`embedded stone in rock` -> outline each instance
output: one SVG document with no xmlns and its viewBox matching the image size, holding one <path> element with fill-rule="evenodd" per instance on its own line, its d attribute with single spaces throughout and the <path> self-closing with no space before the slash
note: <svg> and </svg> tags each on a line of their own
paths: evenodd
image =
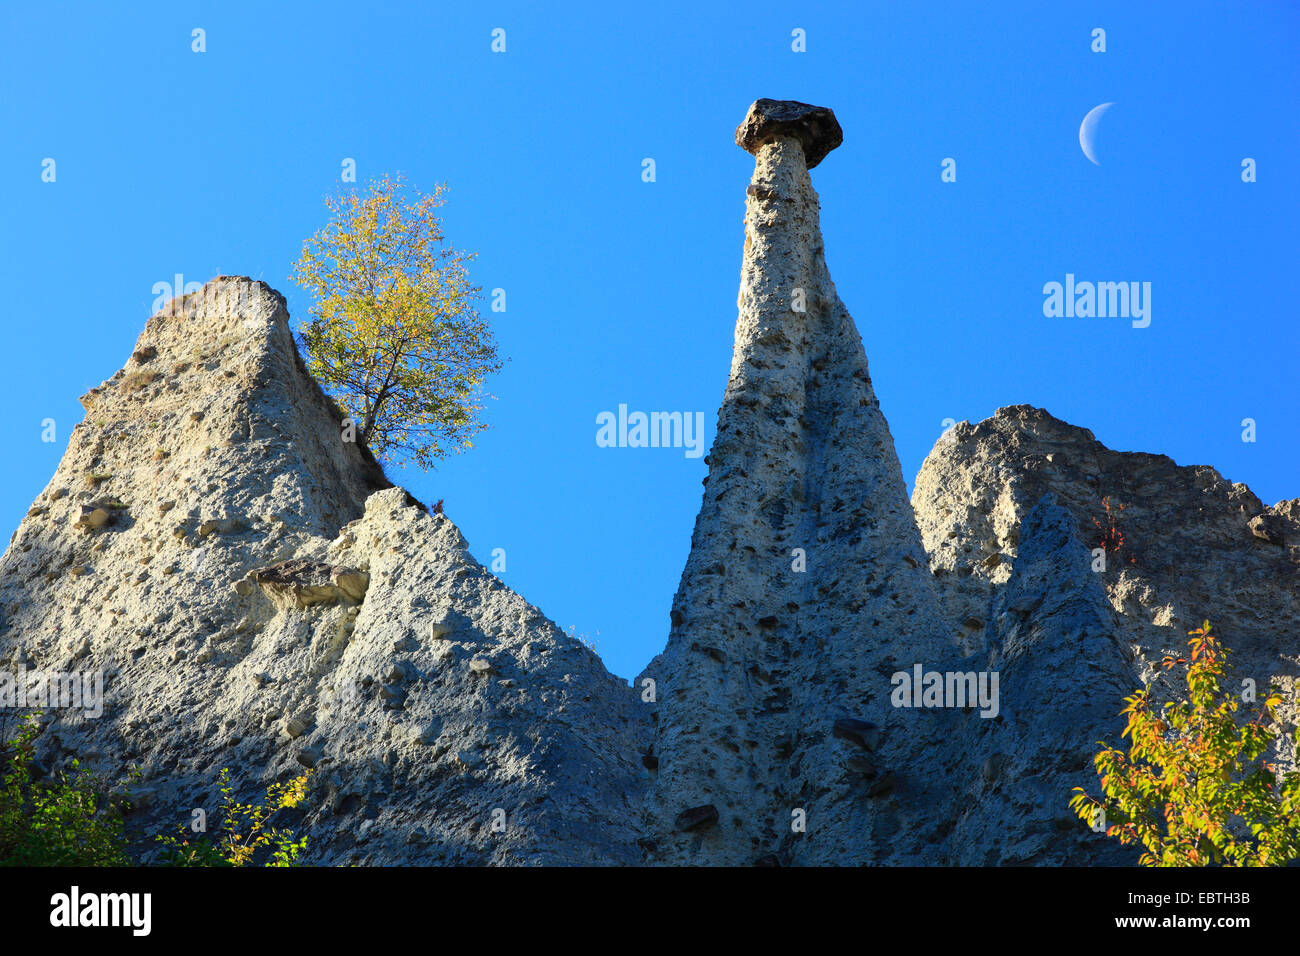
<svg viewBox="0 0 1300 956">
<path fill-rule="evenodd" d="M 426 746 L 434 743 L 438 738 L 440 734 L 440 726 L 435 723 L 426 723 L 428 724 L 419 725 L 411 729 L 409 733 L 409 738 L 412 743 Z"/>
<path fill-rule="evenodd" d="M 75 527 L 97 530 L 108 524 L 112 517 L 111 511 L 103 507 L 92 505 L 83 505 L 74 523 Z"/>
<path fill-rule="evenodd" d="M 744 120 L 736 130 L 735 143 L 752 154 L 757 154 L 760 147 L 780 137 L 791 137 L 797 139 L 803 148 L 807 169 L 813 168 L 843 141 L 842 130 L 831 109 L 794 101 L 785 101 L 762 98 L 752 104 Z"/>
<path fill-rule="evenodd" d="M 454 760 L 463 770 L 471 770 L 483 766 L 485 760 L 483 756 L 475 751 L 467 750 L 461 750 L 456 752 Z"/>
<path fill-rule="evenodd" d="M 987 757 L 984 762 L 981 769 L 981 775 L 985 784 L 990 784 L 999 776 L 1005 763 L 1005 755 L 998 753 L 994 753 Z"/>
<path fill-rule="evenodd" d="M 685 832 L 717 824 L 719 817 L 718 809 L 711 803 L 683 810 L 676 818 L 676 826 L 679 831 Z"/>
<path fill-rule="evenodd" d="M 352 569 L 309 560 L 291 560 L 253 571 L 253 578 L 276 606 L 282 609 L 303 608 L 317 604 L 332 604 L 344 600 L 358 603 L 364 598 L 369 582 L 369 574 Z"/>
<path fill-rule="evenodd" d="M 450 608 L 444 608 L 434 613 L 430 623 L 430 639 L 435 640 L 447 639 L 453 632 L 464 630 L 467 623 L 462 615 Z"/>
<path fill-rule="evenodd" d="M 206 519 L 201 522 L 197 530 L 200 537 L 207 537 L 214 533 L 229 534 L 244 530 L 245 524 L 240 518 L 231 516 L 223 516 L 219 517 Z"/>
<path fill-rule="evenodd" d="M 1271 514 L 1260 514 L 1249 520 L 1248 528 L 1255 537 L 1274 545 L 1284 546 L 1284 531 L 1285 523 L 1279 516 Z"/>
<path fill-rule="evenodd" d="M 874 779 L 878 772 L 875 763 L 864 754 L 853 754 L 846 762 L 846 766 L 850 771 L 867 779 Z"/>
<path fill-rule="evenodd" d="M 369 585 L 369 574 L 348 568 L 336 567 L 331 572 L 331 582 L 349 599 L 358 603 L 363 600 Z"/>
<path fill-rule="evenodd" d="M 867 790 L 867 796 L 870 797 L 882 796 L 891 792 L 897 787 L 898 779 L 894 771 L 889 770 L 878 780 L 870 785 Z"/>
<path fill-rule="evenodd" d="M 877 726 L 869 722 L 854 718 L 840 718 L 835 721 L 833 728 L 834 737 L 842 739 L 873 752 L 880 748 L 881 734 Z"/>
</svg>

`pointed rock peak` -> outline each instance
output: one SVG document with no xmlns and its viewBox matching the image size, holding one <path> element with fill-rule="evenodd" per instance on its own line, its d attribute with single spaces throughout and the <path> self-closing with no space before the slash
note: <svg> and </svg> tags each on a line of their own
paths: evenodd
<svg viewBox="0 0 1300 956">
<path fill-rule="evenodd" d="M 294 344 L 284 299 L 262 282 L 223 276 L 151 316 L 124 367 L 83 399 L 87 409 L 47 490 L 36 500 L 0 563 L 0 681 L 19 668 L 95 678 L 88 707 L 50 706 L 37 758 L 58 769 L 74 756 L 111 781 L 138 767 L 133 824 L 141 834 L 167 832 L 176 807 L 189 806 L 230 766 L 236 798 L 246 802 L 274 782 L 313 768 L 305 817 L 295 828 L 310 840 L 305 860 L 314 863 L 623 863 L 640 861 L 637 822 L 626 809 L 637 797 L 649 717 L 626 683 L 610 676 L 590 652 L 475 561 L 451 519 L 389 484 L 363 444 L 351 440 L 340 411 L 308 374 Z M 504 827 L 487 825 L 498 807 Z"/>
<path fill-rule="evenodd" d="M 367 447 L 350 439 L 344 414 L 309 374 L 295 344 L 284 297 L 262 281 L 221 275 L 189 295 L 175 297 L 149 319 L 123 369 L 80 398 L 88 416 L 75 430 L 60 471 L 74 473 L 80 468 L 106 477 L 105 489 L 126 502 L 131 494 L 143 499 L 162 494 L 196 510 L 201 522 L 222 506 L 282 519 L 287 526 L 330 538 L 341 524 L 359 515 L 367 495 L 390 484 Z"/>
<path fill-rule="evenodd" d="M 1128 645 L 1158 658 L 1207 618 L 1232 639 L 1237 665 L 1273 671 L 1280 666 L 1278 634 L 1293 633 L 1298 615 L 1291 584 L 1300 574 L 1300 550 L 1288 536 L 1300 533 L 1300 524 L 1290 525 L 1289 509 L 1268 508 L 1245 484 L 1233 483 L 1209 466 L 1180 466 L 1165 455 L 1112 450 L 1097 440 L 1090 430 L 1062 421 L 1040 408 L 1020 404 L 998 409 L 994 416 L 973 424 L 959 424 L 939 439 L 917 475 L 912 503 L 929 554 L 938 596 L 967 642 L 985 631 L 991 600 L 1006 588 L 1014 565 L 1023 555 L 1024 525 L 1035 506 L 1050 492 L 1071 513 L 1075 533 L 1094 557 L 1093 572 L 1119 610 Z"/>
<path fill-rule="evenodd" d="M 880 834 L 892 825 L 895 798 L 918 814 L 942 786 L 911 749 L 934 734 L 917 715 L 890 707 L 890 673 L 951 654 L 890 432 L 872 389 L 863 342 L 826 269 L 817 195 L 806 171 L 841 140 L 830 110 L 760 99 L 736 136 L 757 158 L 748 194 L 733 360 L 691 548 L 672 610 L 668 647 L 644 672 L 659 688 L 656 801 L 650 813 L 655 862 L 746 864 L 775 854 L 782 862 L 862 862 L 911 859 L 917 848 L 878 846 L 869 821 L 876 806 L 884 806 Z M 791 805 L 818 821 L 818 835 L 795 840 L 788 835 Z M 862 754 L 845 727 L 879 728 L 879 753 Z M 713 806 L 718 825 L 683 828 L 676 815 Z"/>
<path fill-rule="evenodd" d="M 817 166 L 828 153 L 839 146 L 843 142 L 842 130 L 831 109 L 795 101 L 760 98 L 752 104 L 744 120 L 736 130 L 735 139 L 737 145 L 757 156 L 761 147 L 780 138 L 795 138 L 802 146 L 808 170 Z"/>
</svg>

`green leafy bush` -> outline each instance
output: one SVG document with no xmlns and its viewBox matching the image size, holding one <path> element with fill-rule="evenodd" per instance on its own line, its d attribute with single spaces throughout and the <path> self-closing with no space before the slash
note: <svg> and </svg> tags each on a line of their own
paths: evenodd
<svg viewBox="0 0 1300 956">
<path fill-rule="evenodd" d="M 1254 719 L 1240 724 L 1237 719 L 1238 697 L 1220 689 L 1229 651 L 1221 646 L 1208 621 L 1190 633 L 1191 658 L 1165 658 L 1164 669 L 1187 664 L 1187 699 L 1154 707 L 1150 686 L 1126 699 L 1128 753 L 1105 745 L 1094 761 L 1105 797 L 1103 803 L 1077 787 L 1069 803 L 1081 819 L 1095 827 L 1101 821 L 1106 833 L 1127 845 L 1139 844 L 1146 849 L 1139 862 L 1147 866 L 1282 866 L 1300 857 L 1300 773 L 1291 772 L 1279 781 L 1275 767 L 1262 758 L 1279 735 L 1266 725 L 1283 698 L 1271 687 Z"/>
<path fill-rule="evenodd" d="M 166 863 L 178 866 L 244 866 L 250 863 L 259 849 L 270 848 L 265 865 L 269 867 L 295 866 L 301 852 L 307 847 L 307 837 L 295 839 L 292 831 L 269 826 L 269 822 L 279 810 L 295 808 L 304 801 L 310 771 L 284 783 L 271 785 L 262 804 L 242 804 L 234 799 L 229 768 L 222 768 L 219 779 L 222 802 L 221 818 L 216 839 L 203 836 L 191 843 L 186 827 L 180 826 L 180 836 L 161 835 L 157 838 L 167 849 Z"/>
<path fill-rule="evenodd" d="M 33 779 L 34 743 L 40 732 L 39 713 L 27 716 L 17 734 L 0 746 L 0 866 L 123 866 L 133 864 L 127 853 L 120 806 L 110 798 L 102 781 L 73 760 L 71 767 L 44 780 Z M 296 838 L 291 830 L 269 825 L 280 810 L 298 807 L 305 798 L 309 772 L 268 788 L 263 804 L 242 804 L 234 799 L 229 769 L 222 769 L 219 780 L 223 801 L 217 838 L 203 836 L 191 843 L 183 826 L 179 837 L 162 835 L 156 838 L 166 846 L 165 863 L 184 866 L 246 866 L 263 848 L 266 867 L 295 866 L 308 838 Z"/>
<path fill-rule="evenodd" d="M 70 770 L 57 772 L 47 781 L 34 781 L 32 764 L 35 739 L 39 733 L 39 713 L 27 717 L 17 735 L 0 749 L 3 779 L 0 783 L 0 866 L 128 866 L 120 810 L 109 798 L 100 780 L 73 760 Z"/>
</svg>

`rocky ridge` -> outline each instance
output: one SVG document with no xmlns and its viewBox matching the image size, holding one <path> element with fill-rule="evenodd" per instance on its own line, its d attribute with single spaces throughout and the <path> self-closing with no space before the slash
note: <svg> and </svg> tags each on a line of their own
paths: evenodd
<svg viewBox="0 0 1300 956">
<path fill-rule="evenodd" d="M 0 669 L 104 673 L 105 709 L 100 718 L 59 710 L 40 739 L 40 763 L 52 767 L 75 755 L 110 778 L 135 765 L 132 830 L 153 834 L 190 819 L 191 808 L 215 809 L 218 772 L 230 767 L 240 799 L 252 799 L 268 784 L 312 769 L 305 819 L 310 862 L 610 863 L 640 860 L 631 812 L 644 771 L 636 761 L 647 718 L 625 683 L 609 676 L 594 656 L 476 562 L 449 517 L 433 514 L 388 481 L 367 451 L 345 440 L 344 418 L 308 375 L 295 350 L 282 297 L 260 282 L 223 276 L 151 318 L 125 367 L 82 399 L 87 410 L 52 481 L 24 519 L 0 564 Z"/>
<path fill-rule="evenodd" d="M 1108 841 L 1088 839 L 1054 797 L 1079 785 L 1097 791 L 1091 760 L 1097 739 L 1120 742 L 1119 701 L 1145 683 L 1154 683 L 1158 699 L 1170 699 L 1179 689 L 1158 665 L 1165 656 L 1183 656 L 1189 631 L 1209 618 L 1231 652 L 1232 684 L 1249 679 L 1260 692 L 1272 682 L 1283 690 L 1280 724 L 1295 728 L 1300 670 L 1300 562 L 1298 500 L 1266 506 L 1243 484 L 1228 482 L 1209 466 L 1179 466 L 1166 456 L 1112 451 L 1090 433 L 1030 406 L 1011 406 L 978 424 L 958 423 L 936 444 L 917 477 L 912 503 L 934 574 L 936 590 L 965 654 L 1004 669 L 1002 690 L 1007 713 L 1022 715 L 962 743 L 974 761 L 961 775 L 974 783 L 964 806 L 984 801 L 959 820 L 952 847 L 955 862 L 1066 863 L 1133 862 Z M 1298 766 L 1294 740 L 1284 737 L 1273 756 L 1282 774 Z"/>
<path fill-rule="evenodd" d="M 131 833 L 147 837 L 216 805 L 216 774 L 229 766 L 241 800 L 310 768 L 308 801 L 288 823 L 310 836 L 308 862 L 331 864 L 1131 864 L 1135 855 L 1083 828 L 1067 808 L 1070 787 L 1092 783 L 1097 739 L 1119 740 L 1121 699 L 1145 680 L 1176 693 L 1155 665 L 1208 616 L 1233 650 L 1238 676 L 1284 687 L 1283 721 L 1297 721 L 1300 498 L 1270 507 L 1208 467 L 1180 467 L 1164 456 L 1110 451 L 1090 433 L 1025 405 L 949 430 L 923 464 L 910 502 L 857 330 L 828 273 L 809 171 L 843 141 L 832 111 L 791 101 L 757 100 L 735 135 L 756 161 L 747 193 L 735 350 L 690 553 L 671 610 L 667 646 L 630 687 L 475 560 L 453 522 L 392 485 L 300 362 L 282 297 L 260 282 L 223 276 L 150 318 L 125 367 L 81 399 L 86 411 L 53 478 L 21 523 L 0 563 L 0 671 L 103 672 L 104 715 L 53 711 L 39 740 L 38 765 L 49 770 L 75 757 L 111 778 L 133 766 Z M 893 679 L 914 669 L 999 678 L 996 714 L 973 706 L 897 707 Z M 1289 743 L 1274 754 L 1283 771 L 1297 762 Z"/>
</svg>

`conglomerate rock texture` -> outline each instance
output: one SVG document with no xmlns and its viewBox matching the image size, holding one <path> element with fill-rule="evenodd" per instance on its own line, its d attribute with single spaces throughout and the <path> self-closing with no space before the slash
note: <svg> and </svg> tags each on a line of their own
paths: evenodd
<svg viewBox="0 0 1300 956">
<path fill-rule="evenodd" d="M 1096 790 L 1092 759 L 1100 737 L 1118 744 L 1123 728 L 1118 703 L 1137 686 L 1137 677 L 1117 636 L 1116 621 L 1086 551 L 1074 532 L 1072 517 L 1048 493 L 1022 522 L 1018 555 L 1011 576 L 992 601 L 991 624 L 971 663 L 999 674 L 999 713 L 996 720 L 966 721 L 950 743 L 965 760 L 953 775 L 962 788 L 952 812 L 956 824 L 947 846 L 948 862 L 975 865 L 1092 863 L 1117 865 L 1134 863 L 1136 854 L 1080 825 L 1066 801 L 1076 785 Z"/>
<path fill-rule="evenodd" d="M 1188 631 L 1209 619 L 1231 652 L 1229 687 L 1262 690 L 1275 683 L 1284 693 L 1275 730 L 1296 727 L 1300 643 L 1300 500 L 1265 506 L 1244 484 L 1232 484 L 1208 466 L 1179 466 L 1164 455 L 1110 451 L 1089 432 L 1029 406 L 1012 406 L 977 424 L 958 423 L 936 444 L 917 477 L 911 501 L 930 557 L 937 590 L 958 641 L 974 659 L 1000 661 L 1005 724 L 983 744 L 965 743 L 967 751 L 988 759 L 1002 820 L 979 825 L 980 809 L 964 817 L 952 839 L 954 862 L 1065 863 L 1132 862 L 1107 841 L 1083 839 L 1059 799 L 1075 785 L 1098 791 L 1091 761 L 1097 739 L 1120 745 L 1122 697 L 1151 682 L 1160 701 L 1178 694 L 1178 672 L 1159 668 L 1165 656 L 1184 656 Z M 1281 774 L 1297 768 L 1294 737 L 1288 732 L 1272 755 Z M 987 832 L 977 840 L 963 822 Z"/>
<path fill-rule="evenodd" d="M 311 768 L 309 796 L 296 828 L 310 836 L 307 861 L 322 863 L 622 863 L 640 861 L 634 807 L 643 775 L 638 749 L 649 728 L 644 706 L 594 656 L 476 562 L 449 517 L 431 513 L 389 482 L 369 454 L 347 440 L 342 415 L 307 374 L 294 348 L 282 297 L 258 281 L 222 277 L 150 319 L 126 367 L 82 399 L 87 410 L 54 477 L 24 519 L 0 565 L 0 668 L 18 672 L 103 672 L 105 701 L 102 717 L 58 709 L 40 739 L 40 763 L 52 767 L 74 756 L 112 779 L 134 765 L 141 773 L 130 785 L 133 832 L 166 832 L 203 807 L 216 823 L 218 772 L 229 766 L 240 799 Z"/>
<path fill-rule="evenodd" d="M 943 824 L 944 773 L 936 759 L 945 731 L 931 712 L 890 707 L 890 674 L 919 662 L 931 667 L 954 650 L 940 613 L 889 429 L 874 394 L 860 337 L 827 272 L 814 193 L 801 144 L 794 136 L 778 136 L 759 145 L 746 205 L 744 254 L 733 360 L 690 554 L 673 606 L 668 646 L 637 681 L 653 680 L 657 697 L 656 774 L 648 805 L 649 858 L 655 862 L 712 864 L 920 862 L 933 856 Z M 873 724 L 870 746 L 836 733 L 836 722 L 848 720 Z M 717 821 L 697 826 L 681 815 L 701 806 L 715 808 Z"/>
</svg>

